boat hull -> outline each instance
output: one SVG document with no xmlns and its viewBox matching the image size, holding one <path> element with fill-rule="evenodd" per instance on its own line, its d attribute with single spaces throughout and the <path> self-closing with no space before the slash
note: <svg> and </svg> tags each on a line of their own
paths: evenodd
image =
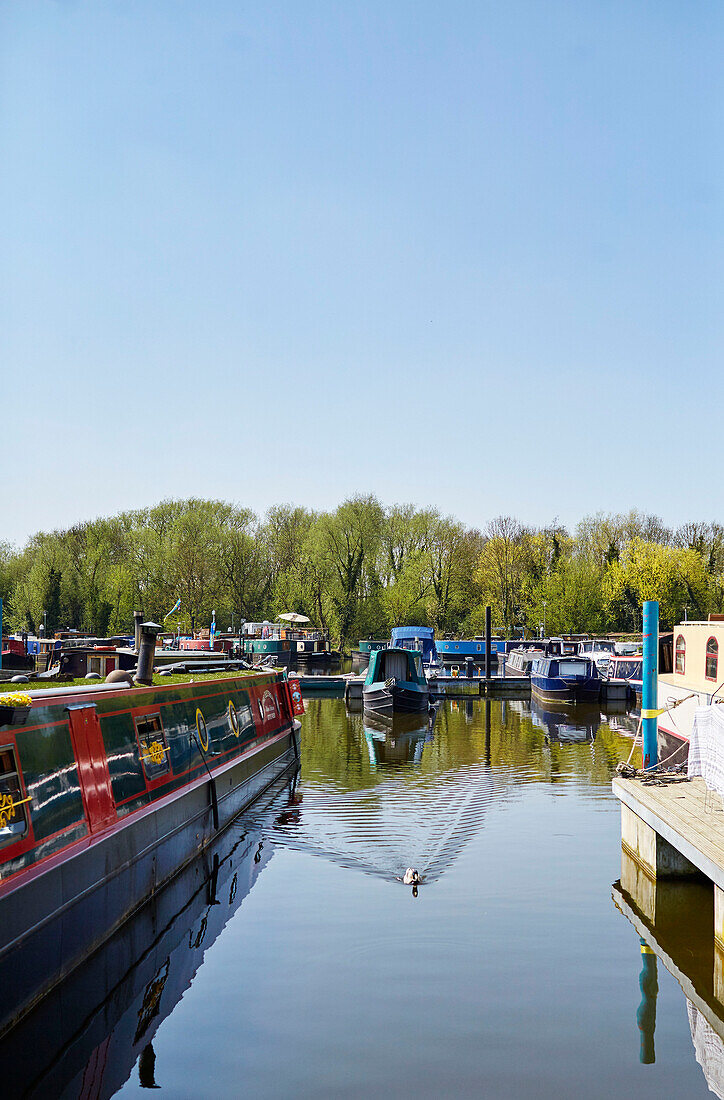
<svg viewBox="0 0 724 1100">
<path fill-rule="evenodd" d="M 182 791 L 150 805 L 147 810 L 108 828 L 78 853 L 76 848 L 65 858 L 61 854 L 0 899 L 0 983 L 8 993 L 0 1005 L 0 1035 L 4 1032 L 116 931 L 145 902 L 212 842 L 244 809 L 290 769 L 297 766 L 297 751 L 289 729 L 214 773 L 218 820 L 216 827 L 209 777 L 202 778 Z"/>
<path fill-rule="evenodd" d="M 532 674 L 531 679 L 531 691 L 539 699 L 547 702 L 562 703 L 589 703 L 598 702 L 600 695 L 601 683 L 600 679 L 585 679 L 578 681 L 570 681 L 557 677 L 543 677 Z"/>
<path fill-rule="evenodd" d="M 231 917 L 238 910 L 273 856 L 273 846 L 263 845 L 264 834 L 256 805 L 249 817 L 243 817 L 212 842 L 197 859 L 190 861 L 163 890 L 159 890 L 94 954 L 6 1035 L 0 1047 L 0 1076 L 6 1096 L 77 1096 L 110 1097 L 120 1090 L 157 1031 L 189 987 L 205 955 Z M 261 804 L 265 814 L 286 808 L 293 793 L 294 772 L 288 789 L 274 784 Z"/>
<path fill-rule="evenodd" d="M 422 713 L 428 710 L 429 704 L 429 690 L 418 685 L 406 683 L 396 683 L 391 685 L 381 682 L 363 686 L 363 705 L 365 710 L 379 715 L 408 714 Z"/>
</svg>

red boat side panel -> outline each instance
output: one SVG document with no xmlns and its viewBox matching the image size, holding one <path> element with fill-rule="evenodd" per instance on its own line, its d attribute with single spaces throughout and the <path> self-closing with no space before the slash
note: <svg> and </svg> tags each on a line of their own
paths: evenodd
<svg viewBox="0 0 724 1100">
<path fill-rule="evenodd" d="M 71 734 L 75 755 L 78 765 L 79 776 L 85 810 L 91 832 L 97 832 L 118 819 L 112 793 L 111 781 L 99 719 L 94 704 L 81 704 L 68 706 Z"/>
</svg>

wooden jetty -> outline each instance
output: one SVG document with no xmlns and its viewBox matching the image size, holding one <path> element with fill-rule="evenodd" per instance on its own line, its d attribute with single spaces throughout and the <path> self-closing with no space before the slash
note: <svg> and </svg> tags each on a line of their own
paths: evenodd
<svg viewBox="0 0 724 1100">
<path fill-rule="evenodd" d="M 530 697 L 530 676 L 498 677 L 473 677 L 431 676 L 429 682 L 431 696 L 435 698 L 454 698 L 472 696 L 487 698 L 501 698 L 526 699 Z"/>
<path fill-rule="evenodd" d="M 299 675 L 295 677 L 299 682 L 303 694 L 322 694 L 340 698 L 344 696 L 347 683 L 351 678 L 351 674 L 329 675 Z"/>
<path fill-rule="evenodd" d="M 697 778 L 682 782 L 665 782 L 661 785 L 645 785 L 638 779 L 614 778 L 613 791 L 621 803 L 622 869 L 626 866 L 629 878 L 632 870 L 625 860 L 630 859 L 642 881 L 638 883 L 636 892 L 641 896 L 654 890 L 659 879 L 693 879 L 703 876 L 712 883 L 714 892 L 713 930 L 715 946 L 724 953 L 724 810 L 721 797 L 706 787 L 704 780 Z"/>
<path fill-rule="evenodd" d="M 530 677 L 519 676 L 513 677 L 494 677 L 488 678 L 476 677 L 430 676 L 428 680 L 431 699 L 476 697 L 491 698 L 526 699 L 530 697 Z M 347 676 L 344 691 L 346 703 L 362 701 L 362 688 L 365 676 Z"/>
</svg>

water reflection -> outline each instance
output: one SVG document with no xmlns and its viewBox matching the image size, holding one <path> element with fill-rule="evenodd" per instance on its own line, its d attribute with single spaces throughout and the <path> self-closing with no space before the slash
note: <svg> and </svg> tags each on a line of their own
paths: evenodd
<svg viewBox="0 0 724 1100">
<path fill-rule="evenodd" d="M 432 739 L 436 712 L 434 711 L 429 715 L 397 715 L 390 720 L 378 715 L 364 714 L 364 733 L 372 766 L 395 764 L 420 763 L 425 742 Z"/>
<path fill-rule="evenodd" d="M 296 780 L 284 787 L 277 783 L 250 817 L 240 817 L 205 853 L 191 864 L 51 994 L 4 1038 L 0 1047 L 0 1078 L 5 1096 L 110 1098 L 125 1082 L 137 1064 L 138 1082 L 143 1088 L 158 1088 L 163 1082 L 163 1067 L 158 1065 L 152 1041 L 158 1029 L 190 987 L 206 953 L 249 894 L 272 857 L 272 846 L 263 844 L 264 817 L 295 798 Z"/>
<path fill-rule="evenodd" d="M 272 833 L 274 843 L 393 881 L 400 879 L 407 867 L 417 867 L 428 885 L 440 879 L 484 825 L 489 806 L 519 800 L 527 783 L 562 778 L 579 770 L 609 785 L 611 770 L 620 754 L 597 708 L 577 707 L 555 711 L 520 702 L 463 699 L 445 701 L 432 716 L 399 716 L 393 720 L 349 712 L 334 701 L 308 700 L 302 767 L 305 799 L 298 812 L 281 816 Z M 599 730 L 602 734 L 598 753 L 575 757 L 565 766 L 553 760 L 545 748 L 552 741 L 590 746 Z"/>
<path fill-rule="evenodd" d="M 593 741 L 602 723 L 602 717 L 598 705 L 579 704 L 571 705 L 549 703 L 544 706 L 535 699 L 531 699 L 531 714 L 534 724 L 544 731 L 547 742 L 553 741 L 561 743 L 577 743 Z"/>
<path fill-rule="evenodd" d="M 691 1037 L 697 1061 L 702 1069 L 709 1089 L 724 1100 L 724 956 L 714 941 L 714 901 L 712 884 L 706 879 L 683 880 L 651 879 L 627 852 L 622 851 L 621 878 L 611 889 L 617 907 L 629 920 L 641 940 L 641 969 L 639 977 L 641 1000 L 637 1013 L 637 1021 L 641 1034 L 640 1062 L 651 1065 L 656 1061 L 655 1038 L 658 983 L 657 962 L 661 962 L 677 981 L 684 995 Z"/>
</svg>

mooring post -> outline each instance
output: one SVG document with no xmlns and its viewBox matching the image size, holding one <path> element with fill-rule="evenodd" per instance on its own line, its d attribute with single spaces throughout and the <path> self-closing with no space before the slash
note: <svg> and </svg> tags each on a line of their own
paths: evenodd
<svg viewBox="0 0 724 1100">
<path fill-rule="evenodd" d="M 643 751 L 643 769 L 654 768 L 658 762 L 658 751 L 657 744 L 658 722 L 656 713 L 658 694 L 658 655 L 659 633 L 659 601 L 644 601 L 643 610 L 643 674 L 642 697 Z"/>
<path fill-rule="evenodd" d="M 491 670 L 492 666 L 491 661 L 492 656 L 491 651 L 492 619 L 491 606 L 487 604 L 485 614 L 485 675 L 486 681 L 491 680 Z"/>
</svg>

